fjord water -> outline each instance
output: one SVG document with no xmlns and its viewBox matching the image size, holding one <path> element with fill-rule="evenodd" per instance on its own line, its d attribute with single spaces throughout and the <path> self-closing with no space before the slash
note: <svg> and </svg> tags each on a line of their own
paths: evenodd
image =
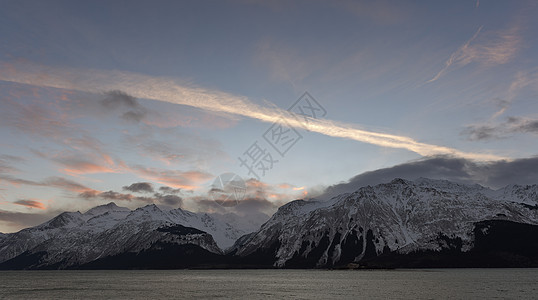
<svg viewBox="0 0 538 300">
<path fill-rule="evenodd" d="M 14 298 L 35 299 L 88 299 L 103 298 L 126 299 L 190 298 L 236 298 L 253 299 L 282 297 L 300 299 L 350 299 L 354 298 L 369 299 L 375 298 L 408 299 L 448 298 L 455 299 L 483 298 L 496 299 L 494 298 L 532 299 L 538 295 L 538 269 L 431 269 L 427 270 L 344 270 L 333 271 L 327 270 L 170 270 L 162 271 L 144 270 L 120 271 L 0 271 L 0 297 L 10 299 Z"/>
</svg>

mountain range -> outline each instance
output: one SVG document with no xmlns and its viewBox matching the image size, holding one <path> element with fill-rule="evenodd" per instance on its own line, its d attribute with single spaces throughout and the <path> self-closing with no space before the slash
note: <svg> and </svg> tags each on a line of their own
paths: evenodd
<svg viewBox="0 0 538 300">
<path fill-rule="evenodd" d="M 352 193 L 345 193 L 329 199 L 295 200 L 284 205 L 264 224 L 249 223 L 239 219 L 177 209 L 167 211 L 151 205 L 132 210 L 111 203 L 93 208 L 86 212 L 65 212 L 40 225 L 13 233 L 0 235 L 0 269 L 45 269 L 204 268 L 383 268 L 412 267 L 538 267 L 538 185 L 512 185 L 496 190 L 477 185 L 465 185 L 442 180 L 420 178 L 413 181 L 395 179 L 388 183 L 363 187 Z"/>
</svg>

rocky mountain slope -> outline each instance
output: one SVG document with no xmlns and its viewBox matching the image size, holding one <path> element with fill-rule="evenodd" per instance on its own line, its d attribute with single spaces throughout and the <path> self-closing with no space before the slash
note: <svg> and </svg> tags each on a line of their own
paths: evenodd
<svg viewBox="0 0 538 300">
<path fill-rule="evenodd" d="M 45 223 L 16 233 L 0 235 L 0 269 L 128 268 L 244 267 L 316 268 L 339 267 L 385 267 L 538 266 L 538 185 L 524 186 L 512 185 L 495 191 L 478 185 L 466 185 L 424 178 L 413 181 L 395 179 L 389 183 L 363 187 L 352 193 L 343 194 L 326 201 L 296 200 L 283 206 L 258 230 L 248 230 L 250 221 L 234 219 L 233 215 L 220 215 L 198 214 L 179 209 L 164 211 L 152 204 L 132 211 L 111 203 L 91 209 L 85 213 L 65 212 Z"/>
<path fill-rule="evenodd" d="M 149 248 L 158 243 L 163 243 L 177 245 L 194 245 L 213 253 L 220 254 L 246 232 L 205 213 L 199 214 L 179 209 L 164 211 L 152 204 L 132 211 L 127 208 L 119 207 L 113 203 L 89 209 L 86 213 L 74 212 L 65 212 L 50 220 L 36 227 L 28 228 L 12 234 L 6 234 L 0 241 L 0 263 L 17 258 L 25 264 L 31 263 L 30 268 L 66 268 L 83 264 L 102 258 L 126 252 L 139 252 Z M 178 226 L 182 226 L 183 230 L 178 230 Z M 29 262 L 28 257 L 33 257 Z"/>
<path fill-rule="evenodd" d="M 353 193 L 345 194 L 335 197 L 328 201 L 311 201 L 297 200 L 282 206 L 260 230 L 242 239 L 235 247 L 235 254 L 244 257 L 262 256 L 272 260 L 272 264 L 277 267 L 324 267 L 341 266 L 350 263 L 359 263 L 386 253 L 408 254 L 418 252 L 453 250 L 467 252 L 474 248 L 476 223 L 486 220 L 504 220 L 528 224 L 538 224 L 538 186 L 511 186 L 498 190 L 492 190 L 478 185 L 468 186 L 440 180 L 419 179 L 415 181 L 396 179 L 389 183 L 364 187 Z"/>
</svg>

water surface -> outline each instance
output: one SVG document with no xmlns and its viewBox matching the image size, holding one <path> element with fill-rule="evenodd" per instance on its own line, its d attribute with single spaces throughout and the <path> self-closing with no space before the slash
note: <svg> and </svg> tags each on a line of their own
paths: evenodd
<svg viewBox="0 0 538 300">
<path fill-rule="evenodd" d="M 282 297 L 300 299 L 326 299 L 330 298 L 347 299 L 365 298 L 392 299 L 437 299 L 441 298 L 464 299 L 474 298 L 505 299 L 532 299 L 538 297 L 538 269 L 434 269 L 430 270 L 356 270 L 337 271 L 321 270 L 169 270 L 163 271 L 143 270 L 121 271 L 0 271 L 0 297 L 5 298 L 60 299 L 112 298 L 119 299 L 182 298 L 232 298 L 255 299 Z"/>
</svg>

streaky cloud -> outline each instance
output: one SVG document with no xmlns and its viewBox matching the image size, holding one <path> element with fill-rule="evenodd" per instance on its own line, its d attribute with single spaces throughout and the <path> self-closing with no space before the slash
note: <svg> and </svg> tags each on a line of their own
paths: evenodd
<svg viewBox="0 0 538 300">
<path fill-rule="evenodd" d="M 484 26 L 480 26 L 473 36 L 465 43 L 461 46 L 454 52 L 450 55 L 449 59 L 445 62 L 445 66 L 431 79 L 426 82 L 427 83 L 433 82 L 437 80 L 455 63 L 468 61 L 469 59 L 467 52 L 470 44 L 476 38 Z"/>
<path fill-rule="evenodd" d="M 0 80 L 25 84 L 94 93 L 112 91 L 123 91 L 134 97 L 167 102 L 177 104 L 190 106 L 209 111 L 237 116 L 247 117 L 269 123 L 280 122 L 296 128 L 306 128 L 311 131 L 334 137 L 349 139 L 384 147 L 404 149 L 411 151 L 423 156 L 448 155 L 484 161 L 509 159 L 494 154 L 466 152 L 448 147 L 418 142 L 408 137 L 359 129 L 356 124 L 348 124 L 325 119 L 309 119 L 307 124 L 287 111 L 274 107 L 264 107 L 251 102 L 245 97 L 241 97 L 218 91 L 182 85 L 172 79 L 163 77 L 153 77 L 140 74 L 118 71 L 84 70 L 55 67 L 19 62 L 14 63 L 0 62 Z"/>
<path fill-rule="evenodd" d="M 20 199 L 12 203 L 30 208 L 36 208 L 41 210 L 45 210 L 46 208 L 46 207 L 42 202 L 30 199 Z"/>
<path fill-rule="evenodd" d="M 450 55 L 443 68 L 431 79 L 425 82 L 430 83 L 436 81 L 450 69 L 453 65 L 464 66 L 474 62 L 478 62 L 483 65 L 490 66 L 505 64 L 514 58 L 518 51 L 522 43 L 522 39 L 520 35 L 518 26 L 513 26 L 505 30 L 499 31 L 492 31 L 481 34 L 483 28 L 483 24 L 477 30 L 471 38 Z"/>
</svg>

